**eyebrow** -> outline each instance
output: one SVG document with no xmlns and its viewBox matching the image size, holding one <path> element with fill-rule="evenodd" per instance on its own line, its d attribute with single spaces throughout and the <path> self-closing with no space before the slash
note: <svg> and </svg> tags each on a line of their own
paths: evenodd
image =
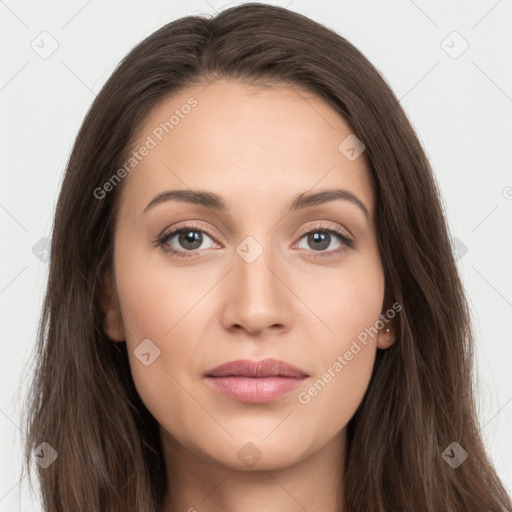
<svg viewBox="0 0 512 512">
<path fill-rule="evenodd" d="M 191 190 L 170 190 L 159 194 L 154 197 L 144 209 L 143 213 L 157 205 L 170 200 L 179 201 L 203 206 L 207 208 L 222 211 L 228 211 L 230 206 L 223 197 L 212 192 Z M 365 215 L 368 220 L 370 218 L 370 214 L 364 203 L 356 196 L 351 192 L 345 189 L 330 189 L 317 192 L 305 192 L 297 194 L 293 199 L 284 214 L 286 214 L 292 211 L 322 204 L 336 200 L 343 200 L 348 201 L 357 206 Z"/>
</svg>

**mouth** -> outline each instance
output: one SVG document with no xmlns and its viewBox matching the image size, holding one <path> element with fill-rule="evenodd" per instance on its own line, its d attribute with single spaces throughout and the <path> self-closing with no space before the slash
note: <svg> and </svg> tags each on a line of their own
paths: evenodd
<svg viewBox="0 0 512 512">
<path fill-rule="evenodd" d="M 300 386 L 309 375 L 293 365 L 274 359 L 266 359 L 261 361 L 237 360 L 219 366 L 205 373 L 205 377 L 215 390 L 224 395 L 239 401 L 250 403 L 262 403 L 276 400 Z"/>
<path fill-rule="evenodd" d="M 260 361 L 244 360 L 237 360 L 226 363 L 206 372 L 206 377 L 251 377 L 255 378 L 276 377 L 287 377 L 298 378 L 307 377 L 308 374 L 296 367 L 283 361 L 268 358 Z"/>
</svg>

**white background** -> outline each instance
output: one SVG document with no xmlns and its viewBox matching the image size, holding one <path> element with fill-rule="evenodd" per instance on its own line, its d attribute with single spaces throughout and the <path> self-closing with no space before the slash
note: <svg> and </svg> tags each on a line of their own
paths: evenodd
<svg viewBox="0 0 512 512">
<path fill-rule="evenodd" d="M 448 1 L 405 0 L 388 2 L 286 0 L 270 2 L 302 13 L 338 32 L 360 49 L 383 75 L 397 95 L 415 127 L 433 165 L 447 212 L 450 232 L 468 248 L 458 263 L 470 304 L 475 328 L 479 415 L 486 446 L 510 494 L 512 486 L 512 368 L 512 273 L 511 269 L 512 253 L 512 0 Z M 51 231 L 53 213 L 65 166 L 77 131 L 91 102 L 118 62 L 136 44 L 165 23 L 188 14 L 212 14 L 228 5 L 219 1 L 113 1 L 85 0 L 33 2 L 0 0 L 1 67 L 0 72 L 0 173 L 0 227 L 1 231 L 0 302 L 2 349 L 0 360 L 0 511 L 40 510 L 28 494 L 27 477 L 19 482 L 22 432 L 19 426 L 21 380 L 35 340 L 48 266 L 31 249 Z M 44 60 L 30 46 L 46 30 L 58 43 L 57 51 Z M 442 43 L 455 30 L 470 44 L 467 50 L 455 59 L 445 51 L 458 52 L 463 41 L 452 35 Z"/>
</svg>

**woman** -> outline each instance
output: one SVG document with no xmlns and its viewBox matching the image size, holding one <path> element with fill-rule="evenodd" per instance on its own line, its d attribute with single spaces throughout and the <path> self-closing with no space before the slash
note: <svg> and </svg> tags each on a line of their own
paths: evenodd
<svg viewBox="0 0 512 512">
<path fill-rule="evenodd" d="M 437 511 L 512 510 L 510 501 L 486 454 L 478 427 L 471 382 L 472 336 L 467 305 L 455 264 L 435 180 L 420 143 L 392 91 L 369 61 L 347 40 L 315 22 L 283 8 L 250 3 L 226 10 L 212 18 L 186 17 L 165 25 L 131 51 L 98 94 L 80 130 L 67 168 L 55 215 L 49 279 L 37 347 L 37 366 L 27 407 L 26 465 L 35 457 L 46 510 L 174 512 L 180 510 Z"/>
</svg>

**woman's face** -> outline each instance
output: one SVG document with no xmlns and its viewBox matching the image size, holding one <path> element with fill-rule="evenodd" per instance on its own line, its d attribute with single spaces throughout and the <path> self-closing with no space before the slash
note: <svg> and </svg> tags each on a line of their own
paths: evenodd
<svg viewBox="0 0 512 512">
<path fill-rule="evenodd" d="M 115 238 L 113 286 L 118 302 L 110 300 L 105 330 L 112 340 L 126 340 L 132 375 L 140 397 L 160 425 L 164 443 L 185 448 L 198 457 L 230 467 L 268 469 L 288 466 L 343 438 L 344 429 L 363 398 L 371 376 L 376 349 L 387 347 L 384 332 L 367 334 L 384 312 L 384 276 L 378 249 L 374 219 L 375 203 L 365 156 L 349 137 L 352 130 L 330 106 L 307 92 L 293 88 L 258 87 L 220 79 L 203 88 L 190 88 L 157 107 L 145 121 L 136 145 L 137 162 L 125 178 Z M 307 377 L 207 377 L 215 367 L 236 360 L 259 361 L 268 358 L 280 360 L 299 368 Z M 225 209 L 215 203 L 189 199 L 193 191 L 221 196 Z M 310 195 L 342 189 L 346 193 L 305 201 Z M 187 196 L 162 198 L 151 205 L 155 197 L 170 191 L 183 191 Z M 186 227 L 184 234 L 170 233 Z"/>
</svg>

